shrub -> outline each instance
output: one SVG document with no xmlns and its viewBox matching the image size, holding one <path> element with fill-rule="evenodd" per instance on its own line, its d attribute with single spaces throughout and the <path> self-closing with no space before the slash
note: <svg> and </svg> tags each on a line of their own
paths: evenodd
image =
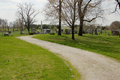
<svg viewBox="0 0 120 80">
<path fill-rule="evenodd" d="M 28 34 L 30 35 L 34 35 L 34 33 L 32 32 L 30 33 Z"/>
<path fill-rule="evenodd" d="M 50 35 L 55 35 L 55 33 L 50 33 Z"/>
</svg>

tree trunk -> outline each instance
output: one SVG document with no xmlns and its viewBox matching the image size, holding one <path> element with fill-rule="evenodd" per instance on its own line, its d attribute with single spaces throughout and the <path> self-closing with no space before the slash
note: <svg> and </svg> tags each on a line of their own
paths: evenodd
<svg viewBox="0 0 120 80">
<path fill-rule="evenodd" d="M 74 33 L 74 25 L 72 25 L 72 40 L 75 40 Z"/>
<path fill-rule="evenodd" d="M 58 35 L 61 35 L 61 0 L 59 0 L 59 30 Z"/>
<path fill-rule="evenodd" d="M 9 31 L 9 26 L 8 28 L 8 33 Z"/>
<path fill-rule="evenodd" d="M 13 28 L 13 33 L 14 31 L 14 26 Z"/>
<path fill-rule="evenodd" d="M 30 31 L 28 27 L 28 34 L 30 34 Z"/>
<path fill-rule="evenodd" d="M 30 24 L 28 20 L 28 32 L 30 35 Z"/>
<path fill-rule="evenodd" d="M 97 27 L 95 30 L 95 35 L 98 35 L 97 31 Z"/>
<path fill-rule="evenodd" d="M 116 0 L 119 6 L 119 10 L 120 8 L 120 4 L 119 0 Z"/>
<path fill-rule="evenodd" d="M 83 19 L 81 19 L 80 22 L 79 33 L 78 34 L 79 36 L 83 36 L 82 32 L 83 30 Z"/>
</svg>

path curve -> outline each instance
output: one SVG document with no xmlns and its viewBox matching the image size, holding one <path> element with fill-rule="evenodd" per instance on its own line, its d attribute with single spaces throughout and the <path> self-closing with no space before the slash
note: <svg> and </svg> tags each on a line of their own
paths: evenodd
<svg viewBox="0 0 120 80">
<path fill-rule="evenodd" d="M 38 45 L 54 53 L 60 54 L 61 55 L 67 60 L 80 72 L 82 79 L 83 80 L 120 80 L 120 63 L 119 63 L 116 61 L 102 55 L 91 52 L 90 52 L 83 50 L 71 47 L 70 47 L 63 45 L 58 44 L 45 41 L 36 39 L 31 36 L 23 36 L 19 37 L 16 37 L 27 42 Z"/>
</svg>

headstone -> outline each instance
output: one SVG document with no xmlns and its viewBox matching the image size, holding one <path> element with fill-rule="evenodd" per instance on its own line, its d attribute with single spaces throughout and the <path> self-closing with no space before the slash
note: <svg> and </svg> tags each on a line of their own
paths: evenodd
<svg viewBox="0 0 120 80">
<path fill-rule="evenodd" d="M 63 29 L 61 29 L 61 33 L 63 33 Z"/>
<path fill-rule="evenodd" d="M 100 32 L 102 35 L 102 28 Z"/>
<path fill-rule="evenodd" d="M 33 33 L 37 30 L 34 28 L 32 28 L 31 31 Z"/>
<path fill-rule="evenodd" d="M 11 34 L 11 31 L 8 31 L 9 34 Z"/>
<path fill-rule="evenodd" d="M 70 34 L 71 32 L 71 30 L 69 29 L 65 29 L 65 34 Z"/>
<path fill-rule="evenodd" d="M 52 31 L 49 29 L 47 29 L 46 32 L 48 34 Z"/>
<path fill-rule="evenodd" d="M 61 31 L 62 34 L 64 32 L 62 28 Z M 58 30 L 55 32 L 58 33 L 60 31 Z"/>
<path fill-rule="evenodd" d="M 94 29 L 89 29 L 89 33 L 93 35 Z"/>
<path fill-rule="evenodd" d="M 89 34 L 88 33 L 87 29 L 84 30 L 85 34 Z"/>
<path fill-rule="evenodd" d="M 50 29 L 44 29 L 44 34 L 48 34 L 52 31 Z"/>
<path fill-rule="evenodd" d="M 24 31 L 21 31 L 21 34 L 24 34 Z"/>
<path fill-rule="evenodd" d="M 9 36 L 9 34 L 7 33 L 5 33 L 4 36 Z"/>
<path fill-rule="evenodd" d="M 38 34 L 37 30 L 36 32 L 35 30 L 34 34 Z"/>
</svg>

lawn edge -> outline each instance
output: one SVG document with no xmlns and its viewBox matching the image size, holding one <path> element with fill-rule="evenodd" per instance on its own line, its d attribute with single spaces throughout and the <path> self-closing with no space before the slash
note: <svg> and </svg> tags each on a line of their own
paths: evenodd
<svg viewBox="0 0 120 80">
<path fill-rule="evenodd" d="M 69 68 L 73 73 L 74 74 L 73 78 L 74 76 L 74 80 L 81 80 L 81 76 L 77 69 L 78 68 L 76 68 L 67 60 L 61 55 L 57 53 L 55 55 L 61 58 L 63 61 Z"/>
</svg>

